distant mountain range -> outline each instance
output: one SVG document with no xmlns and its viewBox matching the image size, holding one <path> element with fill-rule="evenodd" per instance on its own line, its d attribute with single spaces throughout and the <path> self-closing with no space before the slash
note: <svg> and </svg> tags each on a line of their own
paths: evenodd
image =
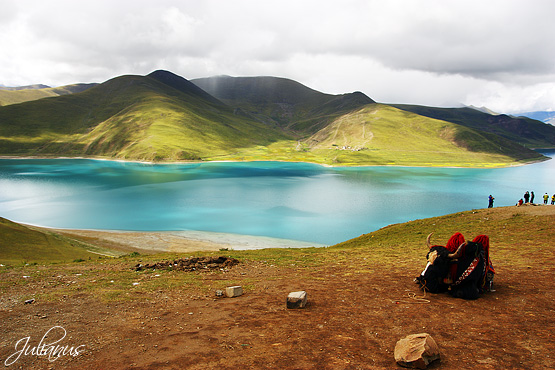
<svg viewBox="0 0 555 370">
<path fill-rule="evenodd" d="M 81 92 L 97 85 L 96 83 L 92 83 L 86 84 L 81 83 L 53 88 L 46 85 L 41 85 L 41 84 L 17 87 L 10 87 L 0 86 L 0 106 L 3 106 L 12 104 L 16 104 L 43 98 L 71 94 Z"/>
<path fill-rule="evenodd" d="M 528 112 L 520 113 L 515 116 L 520 117 L 527 117 L 532 119 L 541 121 L 548 124 L 555 125 L 555 111 L 536 111 L 534 112 Z"/>
<path fill-rule="evenodd" d="M 337 95 L 325 94 L 288 79 L 272 77 L 238 77 L 220 76 L 189 81 L 168 71 L 156 71 L 146 76 L 125 75 L 97 84 L 80 84 L 57 88 L 40 88 L 17 90 L 0 90 L 0 155 L 23 156 L 81 156 L 156 161 L 199 160 L 286 160 L 348 165 L 450 165 L 473 166 L 503 165 L 540 159 L 541 155 L 527 147 L 555 148 L 555 127 L 532 119 L 488 114 L 469 108 L 449 109 L 417 106 L 380 104 L 360 92 Z M 9 95 L 18 93 L 19 99 Z"/>
<path fill-rule="evenodd" d="M 46 85 L 40 84 L 36 84 L 34 85 L 21 86 L 13 87 L 9 87 L 2 85 L 0 85 L 0 90 L 14 91 L 25 90 L 29 90 L 44 89 L 49 88 L 51 87 Z"/>
<path fill-rule="evenodd" d="M 555 131 L 553 126 L 544 123 L 540 121 L 525 117 L 514 117 L 503 114 L 488 114 L 470 107 L 456 108 L 442 108 L 397 104 L 392 104 L 392 106 L 421 115 L 454 123 L 485 132 L 492 133 L 506 138 L 525 146 L 533 148 L 551 148 L 555 146 Z"/>
<path fill-rule="evenodd" d="M 516 118 L 521 117 L 525 117 L 541 121 L 548 124 L 555 125 L 555 111 L 531 111 L 529 112 L 525 112 L 513 114 L 510 114 L 511 117 Z M 491 110 L 486 107 L 476 107 L 471 105 L 467 107 L 486 113 L 493 115 L 500 115 L 500 113 L 497 113 Z"/>
</svg>

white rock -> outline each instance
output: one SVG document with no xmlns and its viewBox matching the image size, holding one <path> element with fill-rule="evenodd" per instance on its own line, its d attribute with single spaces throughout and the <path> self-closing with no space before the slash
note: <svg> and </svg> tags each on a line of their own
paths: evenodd
<svg viewBox="0 0 555 370">
<path fill-rule="evenodd" d="M 307 295 L 306 291 L 299 291 L 295 292 L 290 292 L 287 298 L 287 308 L 303 308 L 306 306 L 307 300 Z"/>
<path fill-rule="evenodd" d="M 241 286 L 230 286 L 232 287 L 227 287 L 225 292 L 227 297 L 231 298 L 234 297 L 240 296 L 243 294 L 243 290 Z"/>
</svg>

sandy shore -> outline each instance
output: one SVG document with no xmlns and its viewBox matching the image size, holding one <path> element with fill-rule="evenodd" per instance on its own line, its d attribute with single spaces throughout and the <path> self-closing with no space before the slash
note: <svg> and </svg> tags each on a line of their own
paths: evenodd
<svg viewBox="0 0 555 370">
<path fill-rule="evenodd" d="M 87 230 L 46 228 L 27 224 L 26 226 L 37 229 L 46 229 L 70 238 L 99 247 L 126 253 L 132 252 L 147 253 L 155 253 L 168 252 L 183 253 L 199 251 L 216 251 L 222 249 L 247 250 L 270 248 L 324 247 L 325 245 L 312 242 L 274 238 L 269 237 L 198 231 L 147 231 L 143 232 L 133 231 Z M 539 204 L 527 204 L 520 207 L 514 207 L 521 212 L 533 215 L 555 215 L 555 206 Z M 513 207 L 500 207 L 509 209 Z"/>
<path fill-rule="evenodd" d="M 246 250 L 272 248 L 324 247 L 324 245 L 316 243 L 266 237 L 213 232 L 191 231 L 138 232 L 134 231 L 83 230 L 63 229 L 50 229 L 67 237 L 110 249 L 127 252 L 151 253 L 170 252 L 180 253 L 198 251 L 211 251 L 223 249 Z"/>
</svg>

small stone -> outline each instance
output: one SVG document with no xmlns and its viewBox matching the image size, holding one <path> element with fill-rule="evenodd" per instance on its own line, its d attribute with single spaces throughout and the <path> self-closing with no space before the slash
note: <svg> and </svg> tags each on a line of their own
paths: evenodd
<svg viewBox="0 0 555 370">
<path fill-rule="evenodd" d="M 295 292 L 290 292 L 287 298 L 287 308 L 293 309 L 296 308 L 303 308 L 306 306 L 307 300 L 307 295 L 306 291 L 299 291 Z"/>
<path fill-rule="evenodd" d="M 243 290 L 241 286 L 233 286 L 231 287 L 227 287 L 226 290 L 226 296 L 230 298 L 240 296 L 243 294 Z"/>
<path fill-rule="evenodd" d="M 224 291 L 222 290 L 217 290 L 216 289 L 215 294 L 218 297 L 222 297 L 224 295 Z"/>
<path fill-rule="evenodd" d="M 34 298 L 32 299 L 27 300 L 23 303 L 26 304 L 31 304 L 35 302 L 35 299 Z"/>
<path fill-rule="evenodd" d="M 428 364 L 436 360 L 440 359 L 439 349 L 434 339 L 427 333 L 409 335 L 397 342 L 394 351 L 394 356 L 397 363 L 401 366 L 411 368 L 426 369 Z"/>
</svg>

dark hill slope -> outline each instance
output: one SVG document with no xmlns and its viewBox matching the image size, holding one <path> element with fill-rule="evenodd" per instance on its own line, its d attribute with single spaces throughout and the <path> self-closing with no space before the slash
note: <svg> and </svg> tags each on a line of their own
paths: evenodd
<svg viewBox="0 0 555 370">
<path fill-rule="evenodd" d="M 200 98 L 214 105 L 222 107 L 224 104 L 220 101 L 193 83 L 182 77 L 174 74 L 168 71 L 162 70 L 158 70 L 149 74 L 148 77 L 150 77 L 185 94 L 189 95 L 195 98 Z"/>
<path fill-rule="evenodd" d="M 440 108 L 414 105 L 392 104 L 392 106 L 421 115 L 450 122 L 459 124 L 464 126 L 494 134 L 507 138 L 527 147 L 536 148 L 555 148 L 555 126 L 525 117 L 512 117 L 503 114 L 499 115 L 492 115 L 468 107 L 460 108 Z"/>
<path fill-rule="evenodd" d="M 208 155 L 217 155 L 231 151 L 235 148 L 268 144 L 285 136 L 280 132 L 270 129 L 258 122 L 234 115 L 233 110 L 185 79 L 165 71 L 157 71 L 147 76 L 120 76 L 80 93 L 33 101 L 0 108 L 0 154 L 33 155 L 76 155 L 103 156 L 132 159 L 155 160 L 199 159 Z"/>
<path fill-rule="evenodd" d="M 204 90 L 231 106 L 241 110 L 263 122 L 276 125 L 286 130 L 295 132 L 303 136 L 314 133 L 325 126 L 335 118 L 374 102 L 371 98 L 359 92 L 349 94 L 337 95 L 326 94 L 309 88 L 295 81 L 283 78 L 271 77 L 241 77 L 218 76 L 207 78 L 190 80 Z"/>
</svg>

